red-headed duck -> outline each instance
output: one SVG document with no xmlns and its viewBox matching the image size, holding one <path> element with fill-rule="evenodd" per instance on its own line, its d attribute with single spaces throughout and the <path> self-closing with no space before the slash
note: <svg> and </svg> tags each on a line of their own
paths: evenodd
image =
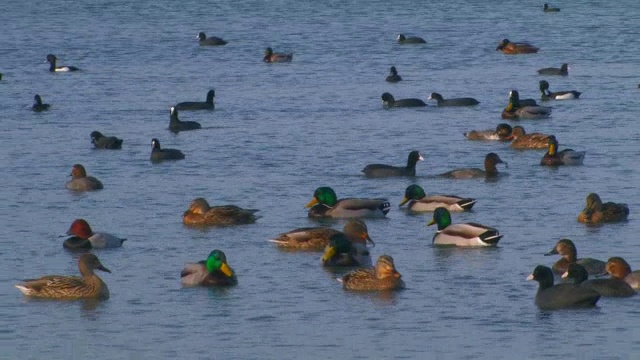
<svg viewBox="0 0 640 360">
<path fill-rule="evenodd" d="M 103 189 L 103 184 L 99 180 L 92 176 L 88 176 L 85 169 L 83 165 L 79 164 L 75 164 L 72 168 L 71 175 L 72 179 L 66 183 L 66 188 L 70 190 L 77 191 L 90 191 Z"/>
<path fill-rule="evenodd" d="M 93 231 L 87 221 L 83 219 L 75 219 L 67 231 L 67 235 L 74 235 L 63 242 L 63 247 L 71 249 L 88 248 L 110 248 L 121 247 L 123 243 L 126 239 L 117 237 L 108 233 L 98 232 L 93 232 Z"/>
</svg>

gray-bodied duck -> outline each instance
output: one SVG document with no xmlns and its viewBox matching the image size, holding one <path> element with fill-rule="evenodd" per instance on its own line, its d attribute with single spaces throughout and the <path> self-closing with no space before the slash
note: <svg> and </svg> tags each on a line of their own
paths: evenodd
<svg viewBox="0 0 640 360">
<path fill-rule="evenodd" d="M 552 250 L 545 254 L 545 256 L 556 255 L 560 255 L 563 257 L 553 264 L 552 269 L 556 274 L 561 275 L 566 272 L 570 264 L 577 263 L 583 266 L 590 275 L 601 275 L 605 273 L 605 262 L 591 258 L 577 258 L 577 248 L 571 239 L 560 239 L 553 248 Z"/>
<path fill-rule="evenodd" d="M 305 207 L 309 208 L 308 215 L 311 218 L 321 218 L 325 217 L 338 218 L 348 218 L 365 217 L 376 218 L 384 217 L 389 211 L 391 206 L 387 199 L 347 198 L 338 200 L 337 196 L 333 189 L 329 187 L 320 187 L 315 190 L 313 198 Z"/>
<path fill-rule="evenodd" d="M 411 212 L 417 213 L 422 212 L 431 212 L 440 207 L 446 208 L 449 211 L 470 211 L 476 202 L 476 199 L 470 198 L 464 198 L 453 195 L 433 195 L 427 196 L 423 188 L 415 183 L 406 188 L 404 196 L 399 205 L 400 207 L 407 204 L 406 208 Z"/>
<path fill-rule="evenodd" d="M 603 203 L 598 194 L 594 193 L 589 193 L 586 199 L 586 205 L 577 218 L 580 223 L 592 224 L 610 223 L 615 222 L 626 221 L 629 214 L 629 208 L 627 204 L 610 202 Z"/>
<path fill-rule="evenodd" d="M 519 94 L 515 89 L 509 92 L 509 102 L 502 112 L 501 117 L 504 119 L 509 119 L 513 120 L 520 119 L 535 119 L 548 118 L 551 113 L 551 108 L 535 105 L 526 105 L 522 103 L 519 98 Z"/>
<path fill-rule="evenodd" d="M 556 138 L 551 134 L 548 138 L 548 151 L 546 152 L 541 160 L 540 165 L 547 166 L 577 165 L 582 165 L 585 157 L 586 153 L 585 151 L 576 151 L 572 149 L 563 149 L 562 151 L 558 151 L 558 143 Z"/>
<path fill-rule="evenodd" d="M 207 259 L 196 263 L 187 263 L 181 272 L 181 284 L 184 286 L 202 286 L 206 287 L 227 286 L 237 285 L 237 279 L 235 273 L 228 263 L 224 252 L 216 249 L 210 253 Z"/>
<path fill-rule="evenodd" d="M 405 283 L 401 278 L 401 274 L 396 270 L 393 258 L 388 255 L 383 255 L 378 258 L 374 269 L 357 269 L 347 274 L 338 280 L 343 284 L 343 288 L 347 290 L 360 291 L 382 291 L 399 290 L 405 288 Z"/>
<path fill-rule="evenodd" d="M 72 168 L 70 175 L 72 179 L 66 183 L 66 188 L 70 190 L 79 192 L 84 191 L 91 191 L 103 189 L 103 184 L 96 178 L 92 176 L 88 176 L 85 169 L 83 165 L 79 164 L 75 164 Z"/>
<path fill-rule="evenodd" d="M 497 229 L 476 223 L 466 223 L 452 224 L 450 212 L 445 208 L 439 207 L 433 212 L 433 219 L 428 223 L 428 227 L 436 223 L 438 228 L 436 233 L 433 237 L 433 245 L 467 247 L 484 247 L 497 246 L 499 240 L 503 237 Z"/>
<path fill-rule="evenodd" d="M 254 209 L 246 209 L 233 205 L 210 206 L 204 198 L 200 197 L 191 201 L 188 209 L 183 214 L 183 221 L 184 225 L 193 226 L 222 226 L 233 225 L 250 224 L 254 223 L 259 217 L 254 214 L 260 210 Z"/>
</svg>

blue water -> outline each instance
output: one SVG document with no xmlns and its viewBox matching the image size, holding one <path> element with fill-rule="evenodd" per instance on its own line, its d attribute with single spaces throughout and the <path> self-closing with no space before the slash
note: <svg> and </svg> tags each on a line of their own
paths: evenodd
<svg viewBox="0 0 640 360">
<path fill-rule="evenodd" d="M 563 236 L 575 241 L 579 255 L 602 259 L 621 255 L 636 269 L 640 268 L 638 166 L 640 55 L 636 47 L 640 32 L 640 8 L 635 1 L 558 3 L 561 13 L 543 14 L 542 4 L 517 1 L 450 2 L 376 1 L 277 1 L 217 2 L 127 1 L 62 1 L 50 2 L 7 2 L 0 13 L 0 89 L 3 184 L 0 194 L 0 357 L 4 359 L 152 359 L 161 358 L 290 359 L 429 358 L 446 359 L 507 358 L 634 358 L 640 351 L 638 298 L 601 300 L 595 310 L 540 312 L 532 302 L 538 285 L 524 280 L 537 264 L 551 265 L 557 258 L 542 256 Z M 379 295 L 348 294 L 319 263 L 319 254 L 281 252 L 266 240 L 290 229 L 318 224 L 308 219 L 304 207 L 318 186 L 332 186 L 340 197 L 388 197 L 394 207 L 385 219 L 366 222 L 377 245 L 371 255 L 391 254 L 408 288 L 401 292 Z M 468 142 L 461 134 L 467 130 L 496 128 L 510 89 L 518 89 L 522 98 L 539 97 L 538 80 L 549 80 L 552 90 L 582 90 L 581 99 L 554 103 L 551 119 L 521 122 L 529 132 L 555 133 L 562 147 L 588 151 L 584 166 L 553 169 L 538 167 L 541 151 L 511 151 L 506 144 Z M 122 249 L 94 251 L 113 274 L 100 274 L 111 290 L 111 299 L 100 303 L 36 301 L 26 299 L 12 286 L 22 279 L 47 274 L 77 274 L 77 255 L 63 250 L 61 236 L 78 217 L 86 218 L 94 229 L 129 238 Z M 429 193 L 451 193 L 479 199 L 472 212 L 452 215 L 454 222 L 474 221 L 498 228 L 505 235 L 497 249 L 464 250 L 432 248 L 430 215 L 410 216 L 396 208 L 407 185 L 416 182 Z M 183 227 L 180 217 L 192 199 L 201 195 L 214 204 L 230 203 L 260 210 L 262 218 L 254 225 L 198 230 Z M 239 286 L 225 290 L 181 289 L 179 275 L 183 264 L 203 259 L 214 248 L 222 249 L 238 275 Z M 598 192 L 605 201 L 627 202 L 632 211 L 628 222 L 591 228 L 575 222 L 588 192 Z M 475 96 L 482 104 L 472 108 L 381 109 L 380 95 L 387 90 L 399 98 L 426 98 L 434 90 L 446 97 Z M 455 181 L 432 176 L 459 167 L 479 166 L 491 150 L 510 164 L 499 182 Z M 201 122 L 204 129 L 175 135 L 168 131 L 169 107 L 179 101 L 203 100 L 208 89 L 217 90 L 214 112 L 181 112 L 181 119 Z M 365 179 L 359 171 L 368 163 L 402 164 L 414 148 L 423 152 L 416 179 Z M 74 163 L 81 163 L 106 186 L 103 191 L 76 195 L 63 187 Z M 149 162 L 150 142 L 156 136 L 165 147 L 182 149 L 186 160 L 154 165 Z M 537 55 L 505 56 L 494 49 L 505 36 L 513 41 L 529 41 L 542 49 Z M 125 139 L 121 151 L 98 151 L 91 148 L 89 135 L 93 129 Z M 265 64 L 260 61 L 265 47 L 295 54 L 291 64 Z M 80 66 L 80 73 L 49 74 L 46 54 L 56 53 L 60 65 Z M 225 47 L 199 47 L 195 38 L 199 31 L 230 41 Z M 570 63 L 569 77 L 540 77 L 536 69 Z M 399 46 L 394 40 L 398 33 L 426 38 L 424 46 Z M 35 114 L 29 109 L 35 92 L 52 105 L 51 111 Z M 405 80 L 395 85 L 383 81 L 393 64 Z"/>
</svg>

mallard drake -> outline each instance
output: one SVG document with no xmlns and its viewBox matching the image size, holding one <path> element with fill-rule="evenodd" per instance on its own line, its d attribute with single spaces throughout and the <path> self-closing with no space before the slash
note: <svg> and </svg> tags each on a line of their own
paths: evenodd
<svg viewBox="0 0 640 360">
<path fill-rule="evenodd" d="M 544 68 L 537 70 L 538 74 L 543 75 L 552 75 L 567 76 L 568 74 L 568 68 L 569 70 L 568 64 L 564 63 L 565 64 L 562 64 L 560 68 L 555 68 L 551 67 L 547 68 Z"/>
<path fill-rule="evenodd" d="M 66 235 L 74 235 L 63 242 L 63 248 L 74 249 L 101 248 L 110 248 L 121 247 L 126 238 L 120 238 L 108 233 L 100 232 L 94 232 L 86 220 L 82 219 L 75 219 L 68 230 Z"/>
<path fill-rule="evenodd" d="M 185 158 L 185 156 L 180 150 L 174 149 L 162 149 L 160 143 L 158 139 L 154 138 L 152 141 L 152 150 L 150 160 L 155 163 L 167 160 L 180 160 Z"/>
<path fill-rule="evenodd" d="M 397 42 L 401 44 L 425 44 L 426 42 L 423 38 L 419 37 L 407 37 L 403 34 L 398 34 L 396 38 Z"/>
<path fill-rule="evenodd" d="M 433 92 L 429 96 L 428 100 L 436 100 L 439 107 L 440 106 L 473 106 L 479 104 L 479 101 L 473 98 L 468 97 L 460 98 L 444 99 L 441 94 Z"/>
<path fill-rule="evenodd" d="M 558 151 L 558 143 L 554 135 L 550 135 L 548 138 L 548 150 L 543 157 L 541 161 L 540 165 L 547 166 L 574 165 L 582 165 L 583 163 L 586 152 L 584 151 L 575 151 L 572 149 L 563 149 L 562 151 Z"/>
<path fill-rule="evenodd" d="M 632 288 L 636 290 L 640 289 L 640 270 L 632 271 L 630 265 L 623 258 L 619 257 L 612 257 L 608 259 L 605 268 L 606 272 L 610 274 L 612 278 L 623 280 L 629 284 Z"/>
<path fill-rule="evenodd" d="M 574 90 L 569 91 L 551 92 L 549 90 L 549 83 L 542 79 L 539 83 L 539 87 L 541 94 L 541 101 L 554 100 L 561 100 L 574 99 L 578 99 L 581 94 L 582 93 Z"/>
<path fill-rule="evenodd" d="M 201 124 L 197 122 L 193 121 L 181 121 L 178 117 L 178 110 L 174 107 L 170 107 L 170 119 L 169 130 L 175 133 L 182 131 L 186 131 L 190 130 L 201 129 Z"/>
<path fill-rule="evenodd" d="M 398 82 L 402 80 L 401 76 L 398 74 L 395 66 L 391 66 L 389 75 L 387 76 L 385 80 L 388 82 L 394 83 Z"/>
<path fill-rule="evenodd" d="M 508 140 L 512 140 L 509 148 L 520 149 L 548 149 L 549 135 L 544 134 L 540 133 L 534 133 L 528 134 L 522 126 L 514 126 L 510 136 L 509 135 Z"/>
<path fill-rule="evenodd" d="M 101 132 L 97 131 L 93 131 L 90 135 L 92 144 L 94 144 L 94 147 L 98 149 L 121 149 L 123 140 L 118 138 L 114 136 L 104 136 Z"/>
<path fill-rule="evenodd" d="M 551 108 L 547 107 L 540 106 L 534 105 L 524 105 L 520 102 L 518 93 L 515 89 L 509 92 L 509 103 L 500 116 L 504 119 L 515 119 L 526 118 L 533 119 L 546 118 L 550 116 L 551 112 Z"/>
<path fill-rule="evenodd" d="M 563 279 L 567 278 L 573 280 L 574 283 L 590 289 L 594 290 L 604 297 L 629 297 L 634 295 L 637 293 L 626 281 L 613 278 L 603 279 L 596 279 L 588 280 L 588 273 L 584 267 L 576 263 L 569 264 L 567 271 L 562 276 Z"/>
<path fill-rule="evenodd" d="M 207 287 L 222 286 L 229 286 L 237 284 L 237 279 L 235 273 L 227 262 L 226 256 L 223 251 L 216 249 L 210 253 L 207 259 L 196 263 L 187 263 L 181 272 L 181 282 L 183 286 L 203 286 Z"/>
<path fill-rule="evenodd" d="M 407 166 L 394 166 L 382 164 L 370 164 L 365 166 L 362 171 L 366 177 L 374 178 L 379 177 L 409 176 L 415 176 L 416 172 L 415 168 L 418 161 L 424 160 L 419 151 L 411 151 L 408 156 L 407 162 Z"/>
<path fill-rule="evenodd" d="M 280 234 L 276 239 L 268 240 L 275 243 L 282 248 L 295 250 L 322 251 L 328 246 L 332 237 L 337 236 L 344 236 L 354 224 L 350 223 L 356 220 L 350 220 L 345 226 L 343 232 L 331 228 L 323 227 L 311 227 L 299 228 Z M 366 240 L 372 243 L 374 242 L 367 236 Z M 367 231 L 366 226 L 362 221 L 365 231 Z"/>
<path fill-rule="evenodd" d="M 591 224 L 596 224 L 612 222 L 626 221 L 629 213 L 629 209 L 627 204 L 609 202 L 603 203 L 598 194 L 594 193 L 589 193 L 586 199 L 586 205 L 582 212 L 578 215 L 578 221 L 582 223 Z"/>
<path fill-rule="evenodd" d="M 594 290 L 571 283 L 565 283 L 554 285 L 554 276 L 550 268 L 546 266 L 539 265 L 534 270 L 532 274 L 527 277 L 527 280 L 534 280 L 539 283 L 539 287 L 535 297 L 535 304 L 542 310 L 553 310 L 578 307 L 594 307 L 601 295 Z"/>
<path fill-rule="evenodd" d="M 313 199 L 305 206 L 309 208 L 308 216 L 312 218 L 328 217 L 339 218 L 368 217 L 384 217 L 389 211 L 391 206 L 387 199 L 347 198 L 338 200 L 337 196 L 332 188 L 328 187 L 320 187 L 315 190 Z"/>
<path fill-rule="evenodd" d="M 560 8 L 554 7 L 550 7 L 546 2 L 543 6 L 543 11 L 546 12 L 559 12 L 560 10 Z"/>
<path fill-rule="evenodd" d="M 192 110 L 211 110 L 215 109 L 215 105 L 214 101 L 215 97 L 215 91 L 216 90 L 212 89 L 207 92 L 206 99 L 204 102 L 194 101 L 181 102 L 175 105 L 175 110 L 185 111 Z"/>
<path fill-rule="evenodd" d="M 474 223 L 468 223 L 452 224 L 451 216 L 448 210 L 444 207 L 440 207 L 435 209 L 432 220 L 427 224 L 430 226 L 437 223 L 438 229 L 433 238 L 433 244 L 447 246 L 472 247 L 481 247 L 496 246 L 502 236 L 497 229 Z"/>
<path fill-rule="evenodd" d="M 183 224 L 190 226 L 222 226 L 233 225 L 250 224 L 254 223 L 259 217 L 254 214 L 260 210 L 254 209 L 245 209 L 234 205 L 210 206 L 208 202 L 203 198 L 199 197 L 191 201 L 188 209 L 183 213 Z"/>
<path fill-rule="evenodd" d="M 37 93 L 34 97 L 34 103 L 31 109 L 35 112 L 40 112 L 48 110 L 50 106 L 50 104 L 46 104 L 42 102 L 42 97 L 38 94 Z"/>
<path fill-rule="evenodd" d="M 415 98 L 411 98 L 396 100 L 390 93 L 386 92 L 381 95 L 382 103 L 383 107 L 387 108 L 394 107 L 424 107 L 428 105 L 420 99 Z"/>
<path fill-rule="evenodd" d="M 407 203 L 407 209 L 412 212 L 428 212 L 435 211 L 436 208 L 441 207 L 445 208 L 450 211 L 467 211 L 471 209 L 476 202 L 476 199 L 470 198 L 463 198 L 452 195 L 435 195 L 427 196 L 423 188 L 415 184 L 413 184 L 406 187 L 405 194 L 399 205 L 400 207 Z"/>
<path fill-rule="evenodd" d="M 324 267 L 351 267 L 355 266 L 366 267 L 371 267 L 372 265 L 369 251 L 366 245 L 367 241 L 373 242 L 369 236 L 366 224 L 361 220 L 351 220 L 344 226 L 344 233 L 340 233 L 331 237 L 322 257 L 321 262 Z"/>
<path fill-rule="evenodd" d="M 283 53 L 279 53 L 273 52 L 272 47 L 267 47 L 264 53 L 263 61 L 267 63 L 286 62 L 291 62 L 293 54 L 291 53 L 287 54 Z"/>
<path fill-rule="evenodd" d="M 528 43 L 520 42 L 514 43 L 505 38 L 499 44 L 496 49 L 496 51 L 501 51 L 505 54 L 522 54 L 537 53 L 540 49 Z"/>
<path fill-rule="evenodd" d="M 545 256 L 556 255 L 562 255 L 561 259 L 556 262 L 552 267 L 553 271 L 557 274 L 561 275 L 566 272 L 570 264 L 575 263 L 582 265 L 590 275 L 600 275 L 605 273 L 605 262 L 591 258 L 585 258 L 577 259 L 577 250 L 575 245 L 570 239 L 560 239 L 556 244 L 552 250 L 544 254 Z"/>
<path fill-rule="evenodd" d="M 80 69 L 74 66 L 56 66 L 57 58 L 56 56 L 52 54 L 48 54 L 46 58 L 50 65 L 49 70 L 51 72 L 69 72 L 76 71 L 80 70 Z"/>
<path fill-rule="evenodd" d="M 229 43 L 221 38 L 213 36 L 208 38 L 204 32 L 200 32 L 196 38 L 200 39 L 199 40 L 199 45 L 202 46 L 214 46 L 227 45 L 225 44 Z"/>
<path fill-rule="evenodd" d="M 500 163 L 505 164 L 505 166 L 508 166 L 506 162 L 502 161 L 498 155 L 494 153 L 489 153 L 485 156 L 484 165 L 484 170 L 477 168 L 463 168 L 450 171 L 439 175 L 441 176 L 458 179 L 483 178 L 496 178 L 499 174 L 496 165 Z"/>
<path fill-rule="evenodd" d="M 22 284 L 15 285 L 25 296 L 54 299 L 105 299 L 109 298 L 109 291 L 107 286 L 94 272 L 95 269 L 111 273 L 111 271 L 102 265 L 98 258 L 92 254 L 82 254 L 78 260 L 78 266 L 81 277 L 73 276 L 66 276 L 54 275 L 44 276 L 40 278 L 23 280 Z"/>
<path fill-rule="evenodd" d="M 357 269 L 347 274 L 338 280 L 343 284 L 343 288 L 347 290 L 362 291 L 380 291 L 399 290 L 404 288 L 405 286 L 400 274 L 395 267 L 393 258 L 388 255 L 383 255 L 378 258 L 374 269 Z"/>
<path fill-rule="evenodd" d="M 495 130 L 474 130 L 467 132 L 463 134 L 467 139 L 472 140 L 495 141 L 508 141 L 512 133 L 512 127 L 508 124 L 502 123 L 498 124 Z"/>
<path fill-rule="evenodd" d="M 75 164 L 72 168 L 70 175 L 72 179 L 66 183 L 66 188 L 70 190 L 77 191 L 90 191 L 103 189 L 103 184 L 96 178 L 91 176 L 87 176 L 86 170 L 83 165 L 79 164 Z"/>
</svg>

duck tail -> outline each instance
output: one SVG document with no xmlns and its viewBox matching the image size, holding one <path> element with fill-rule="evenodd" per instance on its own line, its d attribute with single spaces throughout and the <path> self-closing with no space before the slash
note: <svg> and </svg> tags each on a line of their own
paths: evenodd
<svg viewBox="0 0 640 360">
<path fill-rule="evenodd" d="M 497 244 L 499 241 L 503 236 L 504 235 L 499 234 L 498 230 L 494 229 L 490 229 L 485 232 L 478 237 L 484 242 L 488 244 L 493 245 Z"/>
<path fill-rule="evenodd" d="M 383 213 L 385 215 L 390 211 L 391 207 L 391 206 L 390 202 L 386 201 L 384 201 L 379 207 L 379 208 Z"/>
<path fill-rule="evenodd" d="M 476 199 L 471 198 L 467 198 L 459 201 L 458 204 L 463 210 L 471 210 L 471 209 L 477 201 Z"/>
</svg>

